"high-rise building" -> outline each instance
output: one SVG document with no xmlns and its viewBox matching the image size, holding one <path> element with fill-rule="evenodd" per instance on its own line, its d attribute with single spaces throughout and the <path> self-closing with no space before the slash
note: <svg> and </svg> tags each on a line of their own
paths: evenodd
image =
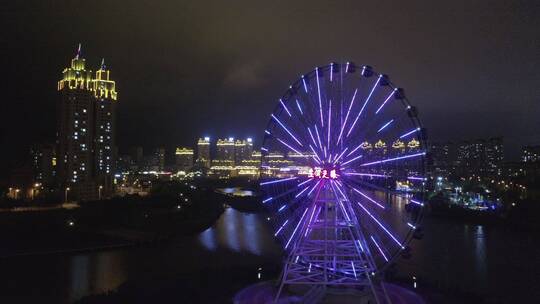
<svg viewBox="0 0 540 304">
<path fill-rule="evenodd" d="M 253 150 L 253 145 L 252 138 L 248 138 L 245 140 L 238 140 L 236 141 L 234 146 L 235 156 L 235 161 L 236 165 L 238 165 L 242 164 L 242 163 L 250 160 Z"/>
<path fill-rule="evenodd" d="M 135 147 L 130 148 L 130 156 L 132 163 L 132 167 L 136 168 L 136 170 L 142 170 L 144 165 L 144 159 L 143 148 L 139 146 Z"/>
<path fill-rule="evenodd" d="M 540 162 L 540 145 L 535 145 L 537 146 L 524 146 L 522 149 L 522 154 L 521 158 L 522 162 L 531 163 L 536 162 Z"/>
<path fill-rule="evenodd" d="M 112 177 L 114 169 L 115 129 L 115 104 L 117 100 L 117 94 L 114 81 L 110 80 L 109 72 L 103 64 L 93 77 L 92 71 L 86 69 L 86 61 L 81 56 L 80 44 L 76 56 L 71 60 L 71 65 L 62 71 L 62 78 L 58 83 L 58 89 L 60 96 L 57 108 L 58 113 L 57 140 L 57 173 L 60 187 L 64 189 L 70 188 L 70 197 L 81 200 L 90 200 L 98 198 L 98 188 L 102 195 L 108 195 L 112 190 Z"/>
<path fill-rule="evenodd" d="M 235 142 L 233 137 L 229 137 L 228 139 L 218 139 L 216 146 L 217 149 L 216 154 L 216 164 L 222 166 L 234 166 L 235 162 Z"/>
<path fill-rule="evenodd" d="M 54 145 L 46 144 L 41 144 L 37 145 L 34 145 L 31 149 L 33 180 L 34 183 L 38 183 L 47 186 L 52 186 L 54 181 L 56 165 L 56 160 L 55 149 Z"/>
<path fill-rule="evenodd" d="M 455 163 L 459 174 L 466 175 L 489 176 L 501 174 L 502 164 L 504 160 L 504 150 L 503 139 L 497 136 L 496 138 L 480 139 L 473 141 L 463 141 L 457 144 L 456 149 L 456 159 Z"/>
<path fill-rule="evenodd" d="M 153 161 L 155 169 L 155 171 L 160 171 L 158 172 L 164 171 L 165 165 L 165 149 L 160 147 L 155 149 L 153 155 Z"/>
<path fill-rule="evenodd" d="M 206 168 L 210 168 L 211 163 L 210 150 L 210 137 L 206 137 L 202 138 L 199 138 L 197 145 L 197 163 L 201 166 Z"/>
<path fill-rule="evenodd" d="M 437 176 L 447 176 L 453 172 L 452 169 L 455 161 L 454 144 L 451 142 L 442 142 L 438 143 L 431 143 L 430 148 L 429 154 L 432 162 L 431 165 L 431 174 Z"/>
<path fill-rule="evenodd" d="M 175 152 L 176 164 L 176 170 L 178 171 L 182 171 L 186 172 L 190 170 L 193 166 L 193 163 L 194 153 L 193 149 L 187 148 L 182 148 L 178 147 Z"/>
<path fill-rule="evenodd" d="M 106 67 L 103 58 L 101 64 L 92 82 L 95 101 L 94 111 L 95 117 L 95 133 L 94 131 L 95 141 L 94 146 L 95 172 L 96 180 L 101 190 L 101 193 L 112 193 L 113 177 L 116 163 L 115 158 L 116 142 L 115 138 L 116 120 L 116 106 L 117 94 L 115 88 L 115 82 L 110 79 L 110 72 Z"/>
</svg>

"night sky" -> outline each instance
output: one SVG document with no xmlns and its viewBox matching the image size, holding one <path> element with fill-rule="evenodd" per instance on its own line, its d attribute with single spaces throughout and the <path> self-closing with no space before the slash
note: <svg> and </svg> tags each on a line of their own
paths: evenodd
<svg viewBox="0 0 540 304">
<path fill-rule="evenodd" d="M 404 88 L 411 102 L 420 109 L 420 117 L 433 141 L 505 136 L 508 157 L 517 157 L 521 144 L 540 144 L 540 1 L 534 1 L 290 1 L 46 1 L 11 1 L 0 8 L 0 56 L 2 63 L 1 97 L 2 109 L 0 113 L 2 156 L 1 169 L 10 168 L 24 161 L 31 143 L 54 141 L 56 122 L 55 114 L 56 84 L 64 67 L 68 66 L 80 41 L 88 67 L 95 72 L 103 56 L 117 83 L 119 97 L 117 138 L 122 153 L 131 145 L 141 145 L 147 148 L 158 146 L 193 145 L 197 137 L 207 135 L 215 138 L 227 136 L 260 138 L 270 112 L 288 85 L 303 73 L 332 61 L 372 65 L 379 72 L 386 73 L 396 85 Z"/>
</svg>

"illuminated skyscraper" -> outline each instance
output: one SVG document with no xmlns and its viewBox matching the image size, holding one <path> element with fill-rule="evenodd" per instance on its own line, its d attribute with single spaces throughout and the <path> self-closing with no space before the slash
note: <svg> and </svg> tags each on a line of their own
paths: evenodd
<svg viewBox="0 0 540 304">
<path fill-rule="evenodd" d="M 231 137 L 227 139 L 219 139 L 216 144 L 217 148 L 216 158 L 216 162 L 219 162 L 219 165 L 223 165 L 234 166 L 235 160 L 235 143 L 234 138 Z"/>
<path fill-rule="evenodd" d="M 235 143 L 234 149 L 235 153 L 235 161 L 236 165 L 239 165 L 246 161 L 248 161 L 251 159 L 251 155 L 253 151 L 253 143 L 251 138 L 247 138 L 247 139 L 242 141 L 238 139 Z"/>
<path fill-rule="evenodd" d="M 180 148 L 176 148 L 175 154 L 176 162 L 176 170 L 181 171 L 187 172 L 188 171 L 193 167 L 193 161 L 194 153 L 193 149 L 186 148 L 182 148 L 178 147 Z"/>
<path fill-rule="evenodd" d="M 91 200 L 98 198 L 98 189 L 101 188 L 101 194 L 106 195 L 112 191 L 112 176 L 114 168 L 115 128 L 115 105 L 117 98 L 114 81 L 110 80 L 108 71 L 103 64 L 92 78 L 92 71 L 86 69 L 86 61 L 81 56 L 81 49 L 80 44 L 76 55 L 71 62 L 71 66 L 62 71 L 62 78 L 58 83 L 58 89 L 60 96 L 57 108 L 58 113 L 57 140 L 58 149 L 57 164 L 57 172 L 60 188 L 65 189 L 70 188 L 70 197 L 81 200 Z"/>
<path fill-rule="evenodd" d="M 110 71 L 106 69 L 103 58 L 100 68 L 96 73 L 95 77 L 92 81 L 93 87 L 92 87 L 95 99 L 94 111 L 95 117 L 95 144 L 94 148 L 95 170 L 96 180 L 99 186 L 103 187 L 102 193 L 112 193 L 113 172 L 115 165 L 114 155 L 115 143 L 115 133 L 112 131 L 116 129 L 115 109 L 116 107 L 117 94 L 115 88 L 115 82 L 110 79 Z"/>
<path fill-rule="evenodd" d="M 210 138 L 205 136 L 203 140 L 203 138 L 199 138 L 197 146 L 197 163 L 201 166 L 206 168 L 210 168 L 211 157 L 210 156 Z"/>
</svg>

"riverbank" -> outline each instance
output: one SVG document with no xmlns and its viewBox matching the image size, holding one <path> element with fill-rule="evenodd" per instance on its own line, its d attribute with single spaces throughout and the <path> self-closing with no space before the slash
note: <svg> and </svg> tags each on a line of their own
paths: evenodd
<svg viewBox="0 0 540 304">
<path fill-rule="evenodd" d="M 195 189 L 177 184 L 170 184 L 157 195 L 143 198 L 134 196 L 101 201 L 83 203 L 77 208 L 52 208 L 14 212 L 0 212 L 0 220 L 3 229 L 0 230 L 0 240 L 3 245 L 0 249 L 0 257 L 48 254 L 70 253 L 135 246 L 153 246 L 180 235 L 193 235 L 211 226 L 223 211 L 223 207 L 219 200 L 219 196 L 208 190 Z"/>
</svg>

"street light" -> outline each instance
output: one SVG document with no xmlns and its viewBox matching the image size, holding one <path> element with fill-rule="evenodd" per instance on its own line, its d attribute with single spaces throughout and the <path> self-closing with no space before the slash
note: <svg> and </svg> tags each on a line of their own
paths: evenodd
<svg viewBox="0 0 540 304">
<path fill-rule="evenodd" d="M 101 195 L 103 187 L 104 186 L 100 185 L 98 191 L 98 195 L 100 201 L 101 199 Z"/>
<path fill-rule="evenodd" d="M 70 191 L 70 188 L 68 187 L 66 187 L 65 192 L 65 203 L 67 203 L 68 197 L 68 191 Z"/>
</svg>

